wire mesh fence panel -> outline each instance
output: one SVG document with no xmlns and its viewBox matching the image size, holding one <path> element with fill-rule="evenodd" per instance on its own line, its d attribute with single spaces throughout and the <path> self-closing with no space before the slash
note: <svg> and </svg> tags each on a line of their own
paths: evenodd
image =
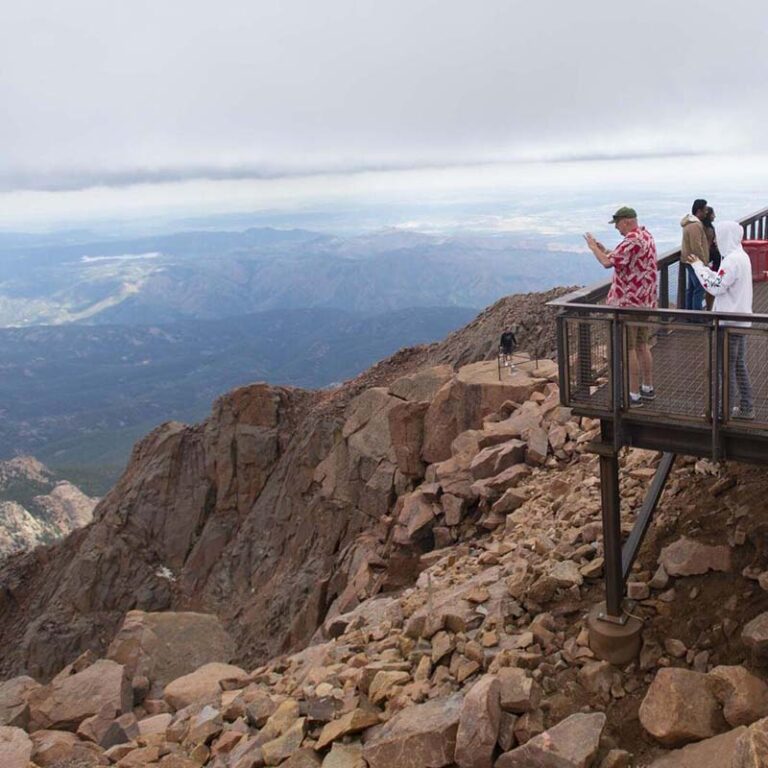
<svg viewBox="0 0 768 768">
<path fill-rule="evenodd" d="M 644 413 L 672 417 L 681 417 L 705 420 L 710 416 L 710 376 L 711 362 L 709 326 L 697 323 L 641 322 L 625 321 L 625 339 L 629 340 L 633 335 L 640 339 L 647 337 L 647 345 L 653 377 L 653 397 L 645 397 L 635 405 L 629 404 L 630 413 L 638 409 Z M 637 350 L 639 370 L 643 370 L 643 347 L 638 343 Z M 626 343 L 628 361 L 632 364 L 630 345 Z"/>
<path fill-rule="evenodd" d="M 723 330 L 725 337 L 723 358 L 724 400 L 723 418 L 731 426 L 749 426 L 765 429 L 768 424 L 768 322 L 762 323 L 758 321 L 749 328 L 725 326 Z"/>
<path fill-rule="evenodd" d="M 567 375 L 569 404 L 592 407 L 598 410 L 611 410 L 613 401 L 610 372 L 611 362 L 611 320 L 606 318 L 579 317 L 566 319 L 565 326 L 568 371 Z"/>
<path fill-rule="evenodd" d="M 760 314 L 768 314 L 768 282 L 764 281 L 759 281 L 754 283 L 753 284 L 753 312 Z"/>
<path fill-rule="evenodd" d="M 668 269 L 668 288 L 667 297 L 668 301 L 667 306 L 671 308 L 677 308 L 678 285 L 679 283 L 678 279 L 679 271 L 678 264 L 673 264 Z M 662 298 L 661 296 L 660 296 L 660 303 Z"/>
</svg>

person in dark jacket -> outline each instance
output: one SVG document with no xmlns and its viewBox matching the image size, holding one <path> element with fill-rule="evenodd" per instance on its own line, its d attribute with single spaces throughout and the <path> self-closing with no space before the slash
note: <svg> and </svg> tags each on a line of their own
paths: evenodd
<svg viewBox="0 0 768 768">
<path fill-rule="evenodd" d="M 714 225 L 715 215 L 715 211 L 711 206 L 707 206 L 703 224 L 709 248 L 709 268 L 716 272 L 719 270 L 721 262 L 721 255 L 717 243 Z M 707 293 L 706 297 L 707 309 L 711 310 L 715 298 L 711 294 Z"/>
</svg>

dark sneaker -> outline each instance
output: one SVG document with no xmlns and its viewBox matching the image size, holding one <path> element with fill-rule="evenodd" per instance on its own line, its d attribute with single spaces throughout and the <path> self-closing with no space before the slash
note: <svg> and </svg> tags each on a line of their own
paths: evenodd
<svg viewBox="0 0 768 768">
<path fill-rule="evenodd" d="M 629 403 L 630 407 L 637 407 L 642 406 L 642 395 L 634 393 L 629 393 Z"/>
<path fill-rule="evenodd" d="M 756 418 L 755 411 L 754 407 L 745 407 L 734 407 L 731 414 L 733 419 L 749 420 L 753 420 Z"/>
<path fill-rule="evenodd" d="M 651 386 L 641 385 L 640 390 L 640 396 L 642 400 L 653 401 L 656 397 L 655 389 Z"/>
</svg>

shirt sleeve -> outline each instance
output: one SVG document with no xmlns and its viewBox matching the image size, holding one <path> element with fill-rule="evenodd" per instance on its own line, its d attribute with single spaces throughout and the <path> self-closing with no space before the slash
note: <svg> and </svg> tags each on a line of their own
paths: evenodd
<svg viewBox="0 0 768 768">
<path fill-rule="evenodd" d="M 622 268 L 626 266 L 633 256 L 637 254 L 641 246 L 635 239 L 627 237 L 609 254 L 609 258 L 613 266 L 617 268 Z"/>
<path fill-rule="evenodd" d="M 736 272 L 732 269 L 723 266 L 716 272 L 710 269 L 698 260 L 691 265 L 705 290 L 710 294 L 714 296 L 718 296 L 727 293 L 736 280 Z"/>
</svg>

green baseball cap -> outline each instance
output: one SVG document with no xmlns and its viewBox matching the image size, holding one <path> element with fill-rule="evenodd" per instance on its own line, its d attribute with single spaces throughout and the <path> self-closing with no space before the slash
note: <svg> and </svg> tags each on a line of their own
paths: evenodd
<svg viewBox="0 0 768 768">
<path fill-rule="evenodd" d="M 637 218 L 637 212 L 633 208 L 626 206 L 622 206 L 613 214 L 612 220 L 608 223 L 615 223 L 622 219 L 633 218 L 631 219 Z"/>
</svg>

